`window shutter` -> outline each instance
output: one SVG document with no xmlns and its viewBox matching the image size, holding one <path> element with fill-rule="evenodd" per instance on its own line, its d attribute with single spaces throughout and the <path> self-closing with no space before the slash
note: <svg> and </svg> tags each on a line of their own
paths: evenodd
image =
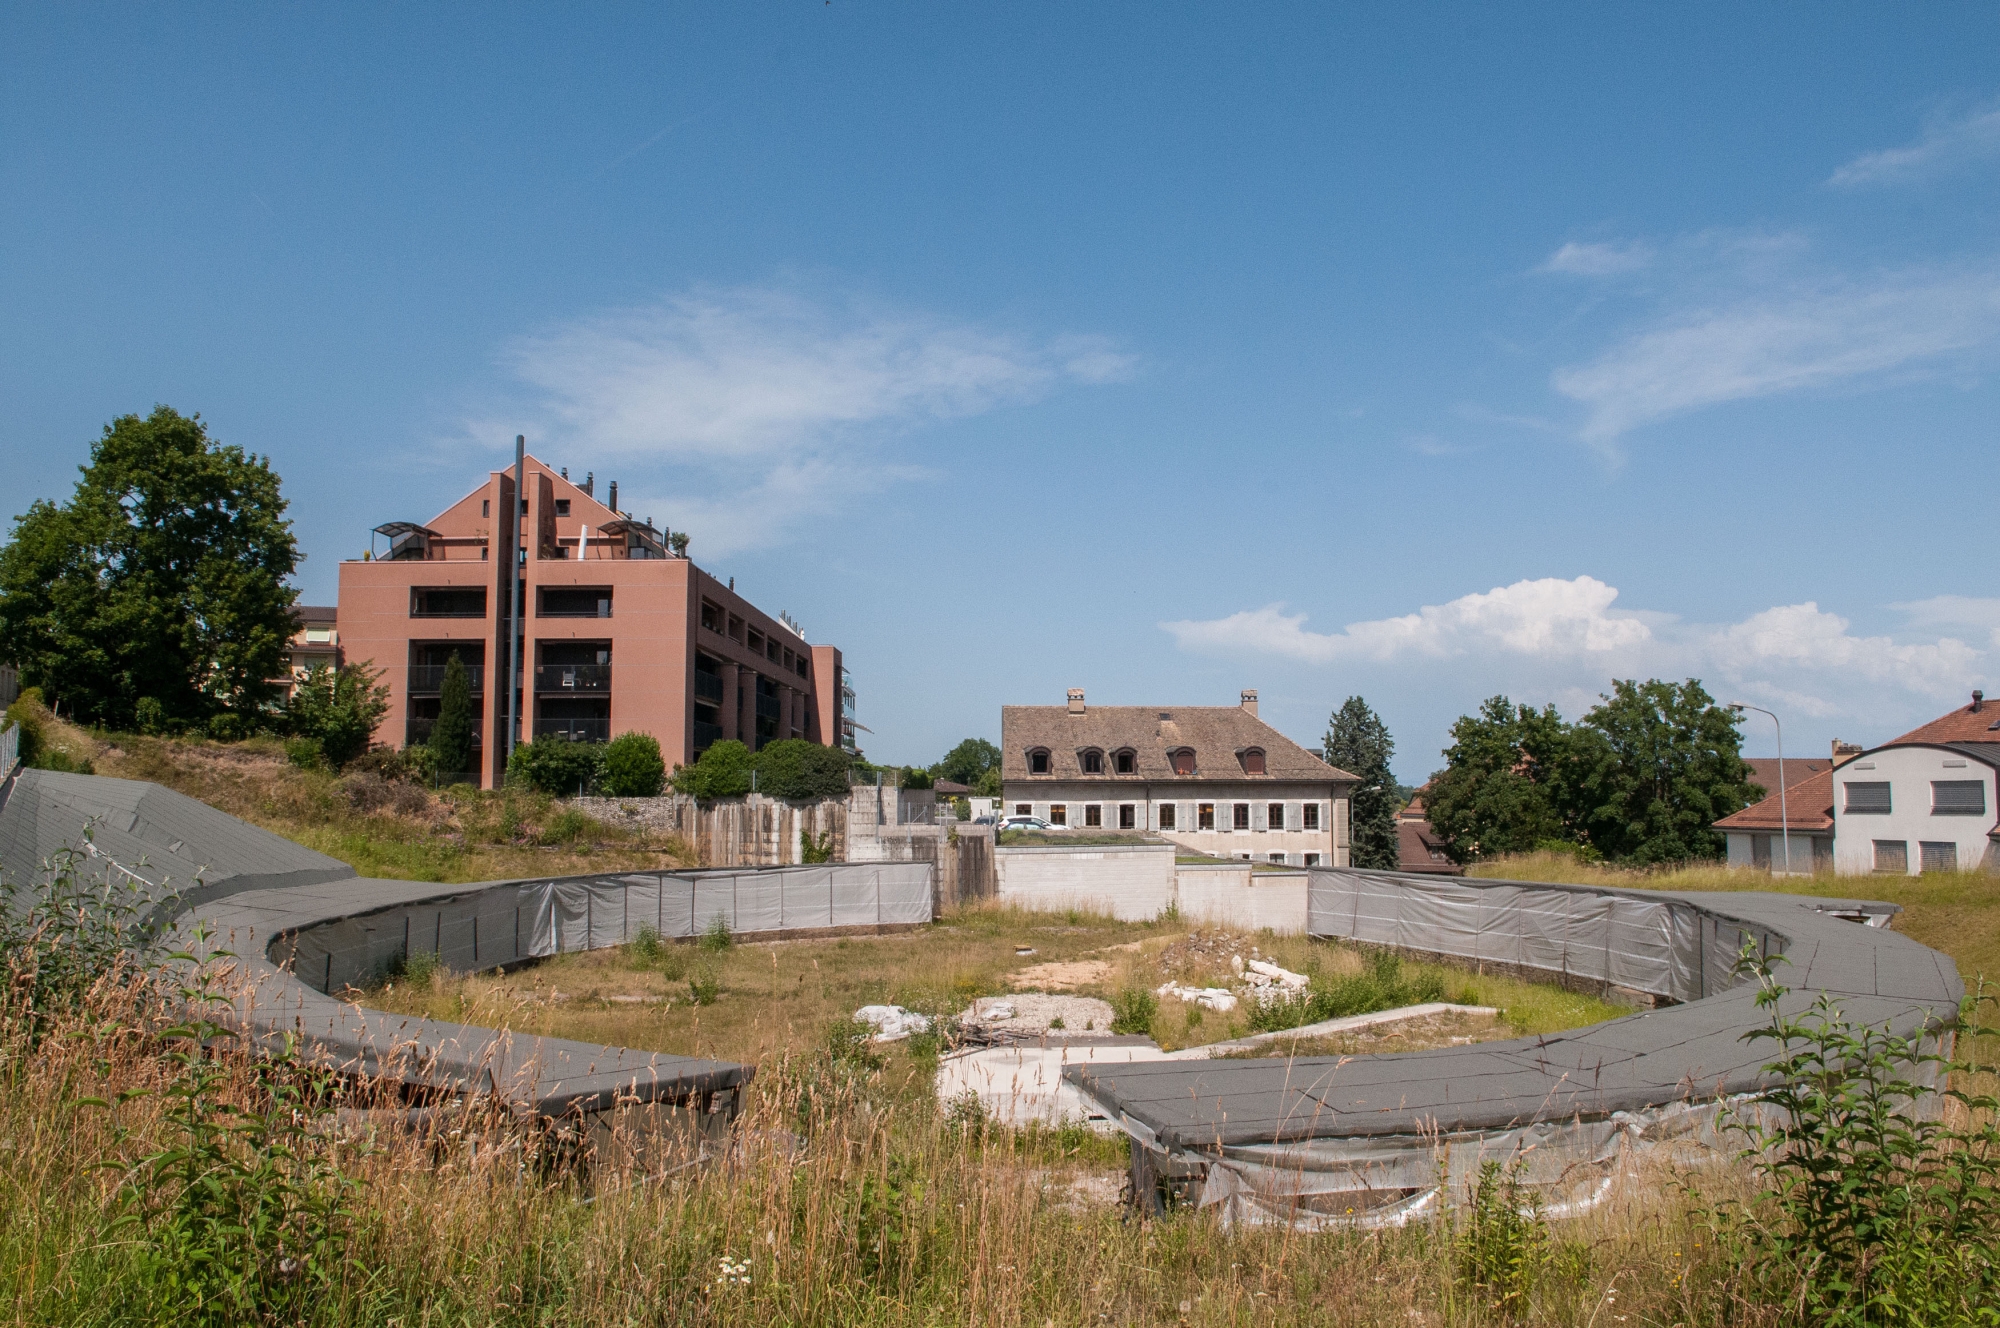
<svg viewBox="0 0 2000 1328">
<path fill-rule="evenodd" d="M 1845 793 L 1844 810 L 1847 814 L 1888 814 L 1892 811 L 1891 786 L 1887 781 L 1874 782 L 1850 781 L 1844 784 Z"/>
<path fill-rule="evenodd" d="M 1984 781 L 1976 780 L 1932 780 L 1932 812 L 1936 815 L 1983 815 L 1986 809 Z"/>
</svg>

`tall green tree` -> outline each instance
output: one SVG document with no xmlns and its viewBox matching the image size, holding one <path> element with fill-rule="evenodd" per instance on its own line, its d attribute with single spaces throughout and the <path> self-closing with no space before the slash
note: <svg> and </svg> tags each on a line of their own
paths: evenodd
<svg viewBox="0 0 2000 1328">
<path fill-rule="evenodd" d="M 1360 696 L 1351 696 L 1331 715 L 1322 745 L 1326 762 L 1361 779 L 1350 795 L 1351 861 L 1356 867 L 1392 870 L 1399 865 L 1398 835 L 1396 826 L 1398 787 L 1389 767 L 1394 753 L 1394 741 L 1384 722 Z"/>
<path fill-rule="evenodd" d="M 203 421 L 161 405 L 148 416 L 124 415 L 106 426 L 68 503 L 36 502 L 18 519 L 11 539 L 0 553 L 0 655 L 19 663 L 24 684 L 39 686 L 67 711 L 91 723 L 129 727 L 141 698 L 153 698 L 167 722 L 204 723 L 222 711 L 250 717 L 274 703 L 294 620 L 295 591 L 285 583 L 300 561 L 277 476 L 267 461 L 212 440 Z"/>
<path fill-rule="evenodd" d="M 1511 852 L 1528 852 L 1549 841 L 1572 841 L 1575 837 L 1568 819 L 1568 775 L 1574 744 L 1570 728 L 1551 705 L 1540 711 L 1496 695 L 1482 704 L 1477 715 L 1460 717 L 1452 726 L 1445 768 L 1433 776 L 1425 806 L 1431 827 L 1447 840 L 1454 858 L 1461 863 Z"/>
<path fill-rule="evenodd" d="M 439 776 L 450 779 L 472 771 L 474 713 L 468 672 L 458 652 L 454 651 L 447 662 L 441 684 L 439 713 L 428 742 L 432 770 Z"/>
<path fill-rule="evenodd" d="M 389 687 L 380 683 L 381 673 L 362 664 L 347 664 L 336 668 L 316 663 L 296 686 L 285 710 L 289 726 L 295 733 L 317 739 L 328 762 L 338 769 L 367 750 L 375 730 L 389 710 Z"/>
<path fill-rule="evenodd" d="M 1637 864 L 1720 856 L 1724 838 L 1710 828 L 1713 822 L 1748 805 L 1752 796 L 1740 750 L 1739 720 L 1711 698 L 1697 679 L 1675 684 L 1655 679 L 1646 681 L 1617 680 L 1580 724 L 1568 782 L 1579 831 L 1607 857 Z"/>
<path fill-rule="evenodd" d="M 1000 767 L 1001 751 L 992 743 L 983 739 L 969 738 L 959 743 L 940 761 L 929 768 L 929 773 L 936 779 L 948 780 L 976 788 L 984 776 Z"/>
</svg>

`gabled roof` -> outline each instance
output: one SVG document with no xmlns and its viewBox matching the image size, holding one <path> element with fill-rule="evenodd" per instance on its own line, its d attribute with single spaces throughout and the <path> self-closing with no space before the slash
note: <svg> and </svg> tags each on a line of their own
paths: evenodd
<svg viewBox="0 0 2000 1328">
<path fill-rule="evenodd" d="M 1713 829 L 1728 831 L 1784 832 L 1789 818 L 1789 830 L 1800 833 L 1829 832 L 1833 827 L 1833 773 L 1831 769 L 1823 769 L 1807 779 L 1792 784 L 1783 794 L 1784 817 L 1780 815 L 1781 797 L 1775 792 L 1746 808 L 1714 823 Z"/>
<path fill-rule="evenodd" d="M 2000 741 L 2000 702 L 1988 703 L 1979 698 L 1970 703 L 1879 746 L 1890 746 L 1914 743 L 1940 744 L 1958 742 L 1989 743 Z"/>
<path fill-rule="evenodd" d="M 1398 871 L 1409 873 L 1463 875 L 1464 868 L 1449 859 L 1447 842 L 1435 833 L 1426 820 L 1405 818 L 1398 821 Z"/>
<path fill-rule="evenodd" d="M 1833 766 L 1829 758 L 1794 758 L 1784 759 L 1783 772 L 1788 787 L 1798 784 L 1816 774 L 1830 770 Z M 1779 791 L 1779 761 L 1775 758 L 1743 758 L 1745 764 L 1751 768 L 1750 782 L 1773 794 Z"/>
<path fill-rule="evenodd" d="M 1176 780 L 1169 755 L 1179 749 L 1193 749 L 1197 778 L 1208 780 L 1270 779 L 1274 781 L 1358 782 L 1358 777 L 1329 765 L 1240 706 L 1089 706 L 1080 714 L 1071 714 L 1065 706 L 1007 706 L 1002 709 L 1003 780 L 1099 778 L 1083 775 L 1077 755 L 1091 748 L 1106 753 L 1106 780 Z M 1245 775 L 1237 754 L 1255 748 L 1265 753 L 1266 775 Z M 1127 748 L 1136 754 L 1134 774 L 1112 776 L 1111 754 Z M 1045 747 L 1053 757 L 1048 775 L 1029 775 L 1027 753 Z"/>
</svg>

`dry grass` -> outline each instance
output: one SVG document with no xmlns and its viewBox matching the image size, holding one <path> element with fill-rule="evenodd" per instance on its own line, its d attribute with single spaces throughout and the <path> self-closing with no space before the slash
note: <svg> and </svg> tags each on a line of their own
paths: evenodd
<svg viewBox="0 0 2000 1328">
<path fill-rule="evenodd" d="M 367 877 L 449 882 L 682 866 L 693 862 L 685 843 L 599 823 L 544 795 L 522 791 L 484 792 L 463 786 L 440 793 L 361 770 L 342 775 L 292 766 L 277 739 L 259 738 L 228 744 L 197 738 L 161 738 L 129 734 L 97 734 L 43 714 L 44 733 L 51 746 L 102 776 L 152 781 L 340 860 Z"/>
</svg>

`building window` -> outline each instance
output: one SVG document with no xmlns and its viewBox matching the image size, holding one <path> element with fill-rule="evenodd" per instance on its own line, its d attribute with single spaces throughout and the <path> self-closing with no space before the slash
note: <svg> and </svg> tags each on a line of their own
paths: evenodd
<svg viewBox="0 0 2000 1328">
<path fill-rule="evenodd" d="M 723 614 L 718 606 L 705 600 L 700 605 L 700 624 L 703 628 L 721 634 L 723 625 Z"/>
<path fill-rule="evenodd" d="M 1197 807 L 1197 830 L 1214 831 L 1215 827 L 1215 808 L 1213 803 L 1199 803 Z"/>
<path fill-rule="evenodd" d="M 1309 852 L 1304 855 L 1304 865 L 1308 867 L 1316 867 L 1321 865 L 1321 854 L 1317 852 Z"/>
<path fill-rule="evenodd" d="M 1088 828 L 1102 828 L 1102 806 L 1098 804 L 1087 804 L 1084 809 L 1084 825 Z"/>
<path fill-rule="evenodd" d="M 1039 775 L 1049 773 L 1050 763 L 1050 753 L 1045 749 L 1035 749 L 1028 754 L 1029 773 Z"/>
<path fill-rule="evenodd" d="M 806 655 L 801 654 L 795 660 L 794 671 L 797 676 L 803 679 L 809 676 L 808 660 Z"/>
<path fill-rule="evenodd" d="M 1192 749 L 1183 748 L 1172 752 L 1170 758 L 1174 774 L 1184 776 L 1190 776 L 1196 773 L 1196 756 Z"/>
<path fill-rule="evenodd" d="M 1947 842 L 1920 841 L 1920 871 L 1925 872 L 1953 872 L 1957 871 L 1956 842 Z"/>
<path fill-rule="evenodd" d="M 1286 861 L 1286 855 L 1282 852 L 1273 852 L 1268 854 L 1269 863 L 1283 865 Z"/>
<path fill-rule="evenodd" d="M 1057 826 L 1067 826 L 1067 804 L 1051 804 L 1048 818 L 1051 824 Z"/>
<path fill-rule="evenodd" d="M 1848 814 L 1890 814 L 1892 809 L 1891 786 L 1889 782 L 1867 782 L 1851 781 L 1844 784 L 1844 811 Z"/>
<path fill-rule="evenodd" d="M 565 518 L 570 517 L 570 499 L 555 499 L 554 505 L 556 517 Z"/>
<path fill-rule="evenodd" d="M 1014 814 L 1018 816 L 1032 816 L 1032 804 L 1024 803 L 1017 803 L 1015 806 Z"/>
<path fill-rule="evenodd" d="M 1103 770 L 1103 754 L 1096 750 L 1087 750 L 1081 754 L 1081 767 L 1083 772 L 1087 774 L 1101 774 Z"/>
<path fill-rule="evenodd" d="M 1906 841 L 1873 840 L 1873 871 L 1879 874 L 1907 874 L 1908 867 L 1907 854 L 1907 845 Z"/>
<path fill-rule="evenodd" d="M 1131 830 L 1136 828 L 1136 807 L 1132 804 L 1121 804 L 1119 808 L 1118 828 L 1122 830 Z"/>
<path fill-rule="evenodd" d="M 491 504 L 490 499 L 482 499 L 482 509 L 481 514 L 483 518 L 490 517 L 490 510 Z"/>
<path fill-rule="evenodd" d="M 1265 755 L 1261 749 L 1252 748 L 1242 752 L 1240 757 L 1245 774 L 1262 775 L 1267 773 Z"/>
<path fill-rule="evenodd" d="M 1979 780 L 1932 781 L 1933 815 L 1984 815 L 1986 809 L 1984 781 Z"/>
<path fill-rule="evenodd" d="M 612 614 L 612 591 L 610 587 L 569 587 L 548 586 L 541 588 L 540 617 L 586 618 L 610 618 Z"/>
<path fill-rule="evenodd" d="M 1313 802 L 1302 804 L 1302 828 L 1307 831 L 1318 831 L 1320 827 L 1320 804 Z"/>
<path fill-rule="evenodd" d="M 1235 855 L 1238 860 L 1247 861 L 1251 861 L 1251 854 L 1248 852 L 1240 852 Z"/>
<path fill-rule="evenodd" d="M 1159 805 L 1158 812 L 1159 829 L 1164 830 L 1172 830 L 1176 828 L 1176 804 L 1167 803 Z"/>
<path fill-rule="evenodd" d="M 1237 803 L 1233 805 L 1232 828 L 1238 831 L 1247 831 L 1250 827 L 1250 805 L 1246 803 Z"/>
<path fill-rule="evenodd" d="M 484 587 L 416 588 L 412 590 L 411 617 L 482 618 L 486 616 L 487 594 Z"/>
<path fill-rule="evenodd" d="M 753 653 L 762 654 L 764 647 L 764 637 L 762 633 L 754 628 L 748 632 L 747 641 L 747 647 Z"/>
<path fill-rule="evenodd" d="M 1135 753 L 1129 750 L 1121 750 L 1114 755 L 1114 769 L 1116 773 L 1122 775 L 1135 773 L 1136 765 L 1136 758 Z"/>
<path fill-rule="evenodd" d="M 727 635 L 740 642 L 744 639 L 744 624 L 740 616 L 730 614 L 728 620 Z"/>
<path fill-rule="evenodd" d="M 1272 831 L 1284 831 L 1286 827 L 1285 805 L 1281 803 L 1269 803 L 1267 809 L 1267 826 Z"/>
</svg>

